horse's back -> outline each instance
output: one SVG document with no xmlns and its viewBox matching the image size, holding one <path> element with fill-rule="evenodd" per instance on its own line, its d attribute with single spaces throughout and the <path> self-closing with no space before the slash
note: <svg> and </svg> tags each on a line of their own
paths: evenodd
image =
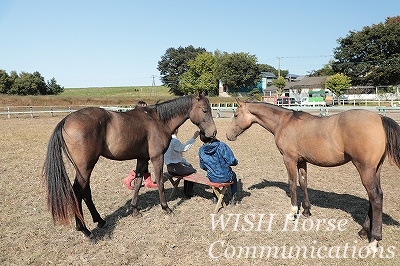
<svg viewBox="0 0 400 266">
<path fill-rule="evenodd" d="M 335 166 L 343 164 L 353 159 L 360 161 L 370 160 L 375 162 L 379 162 L 385 152 L 386 140 L 385 130 L 383 128 L 381 116 L 375 113 L 364 110 L 349 110 L 327 117 L 316 117 L 303 120 L 299 123 L 293 125 L 298 128 L 290 135 L 285 131 L 285 135 L 291 138 L 285 137 L 285 141 L 289 142 L 294 141 L 296 143 L 286 143 L 280 142 L 279 146 L 289 150 L 296 149 L 308 162 L 322 166 Z M 294 150 L 293 154 L 296 154 Z"/>
<path fill-rule="evenodd" d="M 354 109 L 356 110 L 351 110 L 341 113 L 338 122 L 338 128 L 340 131 L 341 140 L 343 144 L 345 152 L 351 155 L 354 159 L 357 157 L 365 160 L 369 159 L 374 160 L 381 160 L 386 148 L 386 139 L 387 141 L 385 130 L 383 126 L 381 116 L 378 114 L 370 111 Z"/>
</svg>

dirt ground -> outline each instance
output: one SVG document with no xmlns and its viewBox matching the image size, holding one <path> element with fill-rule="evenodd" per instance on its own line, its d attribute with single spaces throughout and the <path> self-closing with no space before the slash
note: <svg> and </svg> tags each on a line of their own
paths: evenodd
<svg viewBox="0 0 400 266">
<path fill-rule="evenodd" d="M 92 193 L 97 209 L 109 225 L 103 229 L 97 228 L 84 207 L 86 221 L 95 236 L 91 240 L 84 238 L 83 234 L 74 230 L 73 224 L 69 226 L 54 225 L 46 206 L 45 192 L 42 186 L 41 171 L 50 134 L 64 115 L 52 116 L 10 118 L 0 117 L 0 265 L 221 265 L 393 265 L 398 261 L 400 252 L 399 226 L 400 216 L 399 193 L 400 181 L 398 168 L 385 161 L 381 176 L 384 195 L 383 235 L 379 252 L 373 257 L 366 248 L 367 242 L 358 238 L 357 233 L 366 214 L 368 206 L 367 196 L 355 167 L 351 164 L 333 168 L 322 168 L 309 165 L 309 193 L 312 206 L 310 219 L 301 218 L 296 222 L 285 220 L 290 208 L 290 200 L 287 194 L 287 173 L 271 134 L 255 124 L 234 142 L 227 142 L 225 134 L 231 118 L 217 118 L 218 137 L 229 144 L 240 163 L 234 169 L 239 180 L 239 191 L 240 205 L 223 207 L 216 216 L 212 214 L 211 189 L 202 185 L 195 184 L 196 196 L 188 200 L 181 199 L 182 191 L 168 203 L 173 210 L 174 216 L 164 215 L 161 209 L 157 190 L 142 187 L 139 196 L 142 218 L 133 218 L 129 209 L 132 192 L 123 187 L 121 180 L 135 167 L 135 161 L 118 162 L 101 158 L 94 169 L 91 180 Z M 189 139 L 197 128 L 188 121 L 182 127 L 178 135 L 181 140 Z M 198 169 L 197 152 L 201 144 L 198 139 L 185 156 Z M 171 183 L 165 183 L 167 198 L 172 189 Z"/>
</svg>

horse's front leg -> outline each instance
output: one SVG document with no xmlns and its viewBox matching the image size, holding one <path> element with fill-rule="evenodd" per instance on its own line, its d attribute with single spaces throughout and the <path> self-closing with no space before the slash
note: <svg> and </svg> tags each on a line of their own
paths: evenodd
<svg viewBox="0 0 400 266">
<path fill-rule="evenodd" d="M 172 211 L 168 206 L 166 199 L 165 194 L 163 175 L 163 167 L 164 155 L 162 154 L 159 156 L 151 159 L 155 173 L 156 181 L 159 193 L 161 207 L 167 214 L 171 214 L 173 212 Z"/>
<path fill-rule="evenodd" d="M 304 210 L 302 214 L 306 217 L 310 217 L 311 215 L 310 210 L 311 206 L 309 200 L 307 185 L 307 165 L 306 161 L 302 161 L 298 163 L 297 168 L 298 166 L 298 171 L 299 183 L 303 192 L 303 206 Z"/>
<path fill-rule="evenodd" d="M 289 158 L 286 156 L 284 156 L 284 162 L 287 169 L 288 175 L 288 181 L 291 200 L 291 206 L 290 215 L 291 219 L 293 216 L 293 220 L 295 219 L 298 212 L 297 193 L 297 163 L 293 160 Z"/>
</svg>

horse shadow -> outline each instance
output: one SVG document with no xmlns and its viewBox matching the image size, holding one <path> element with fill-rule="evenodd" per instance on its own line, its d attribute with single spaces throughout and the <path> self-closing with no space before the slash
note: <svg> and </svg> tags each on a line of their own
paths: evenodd
<svg viewBox="0 0 400 266">
<path fill-rule="evenodd" d="M 365 219 L 368 210 L 369 204 L 369 200 L 360 197 L 348 194 L 340 194 L 333 192 L 327 192 L 310 188 L 308 188 L 309 198 L 311 205 L 317 206 L 323 208 L 338 209 L 351 214 L 352 218 L 359 224 L 362 225 Z M 279 188 L 285 192 L 288 197 L 290 197 L 289 189 L 288 184 L 283 182 L 277 181 L 269 181 L 264 179 L 262 182 L 253 185 L 249 187 L 249 190 L 256 189 L 260 189 L 268 187 L 275 187 Z M 400 224 L 399 222 L 393 219 L 389 214 L 383 213 L 383 224 L 390 225 L 399 226 Z M 298 185 L 297 190 L 299 206 L 303 199 L 303 195 L 302 191 Z"/>
<path fill-rule="evenodd" d="M 150 190 L 143 193 L 139 194 L 138 202 L 140 214 L 141 215 L 136 217 L 132 216 L 133 212 L 133 209 L 131 204 L 132 198 L 130 198 L 120 207 L 110 214 L 105 216 L 103 219 L 106 221 L 106 226 L 102 228 L 97 227 L 91 230 L 92 236 L 89 240 L 95 243 L 101 240 L 107 239 L 111 239 L 114 231 L 119 220 L 129 216 L 133 219 L 132 221 L 133 223 L 136 219 L 140 219 L 144 212 L 148 211 L 154 207 L 160 208 L 160 203 L 158 189 L 153 189 L 155 190 Z M 175 210 L 177 206 L 181 205 L 184 201 L 184 199 L 180 199 L 179 201 L 170 206 L 171 210 Z M 167 199 L 172 191 L 172 187 L 165 190 L 165 195 Z"/>
<path fill-rule="evenodd" d="M 104 217 L 104 218 L 107 223 L 105 227 L 101 228 L 97 227 L 92 230 L 92 236 L 90 240 L 95 243 L 104 239 L 111 239 L 114 231 L 119 220 L 129 216 L 133 219 L 140 219 L 140 216 L 136 217 L 132 217 L 133 209 L 131 203 L 131 198 L 120 207 L 110 214 Z M 139 209 L 141 213 L 146 212 L 155 207 L 160 208 L 159 194 L 157 189 L 154 189 L 141 194 L 139 194 L 138 205 L 139 203 Z M 183 192 L 180 187 L 173 198 L 169 199 L 169 197 L 172 192 L 173 188 L 167 188 L 165 191 L 165 195 L 169 204 L 169 206 L 173 212 L 184 202 L 188 199 L 183 198 Z M 194 191 L 196 195 L 211 200 L 213 196 L 213 192 L 208 190 L 208 186 L 200 184 L 196 184 L 194 187 Z M 243 184 L 239 178 L 238 183 L 238 201 L 240 202 L 242 198 L 249 197 L 251 193 L 243 190 Z M 179 200 L 171 205 L 170 202 L 179 198 Z M 225 203 L 227 203 L 228 199 L 224 199 Z M 226 196 L 231 193 L 226 193 Z"/>
</svg>

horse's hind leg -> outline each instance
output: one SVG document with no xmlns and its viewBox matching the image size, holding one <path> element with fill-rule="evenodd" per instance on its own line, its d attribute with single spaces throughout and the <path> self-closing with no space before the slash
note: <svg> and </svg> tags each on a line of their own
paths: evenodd
<svg viewBox="0 0 400 266">
<path fill-rule="evenodd" d="M 305 161 L 303 161 L 298 163 L 298 173 L 299 183 L 301 188 L 303 192 L 303 206 L 304 210 L 302 214 L 306 217 L 310 217 L 311 215 L 310 210 L 311 206 L 309 200 L 307 185 L 307 165 Z"/>
<path fill-rule="evenodd" d="M 365 220 L 362 226 L 362 228 L 358 233 L 361 239 L 367 239 L 370 232 L 371 226 L 372 212 L 372 208 L 371 203 L 369 203 L 369 207 L 368 212 L 366 216 Z"/>
<path fill-rule="evenodd" d="M 370 241 L 370 247 L 376 249 L 377 243 L 379 241 L 382 239 L 382 219 L 383 193 L 381 189 L 380 180 L 380 176 L 381 164 L 376 171 L 372 169 L 361 171 L 360 172 L 362 183 L 366 189 L 369 199 L 369 207 L 368 214 L 363 225 L 363 227 L 359 234 L 362 237 L 367 237 L 369 230 L 371 234 Z"/>
<path fill-rule="evenodd" d="M 90 212 L 94 223 L 97 223 L 99 228 L 101 228 L 105 227 L 106 223 L 106 221 L 102 219 L 95 206 L 93 202 L 92 197 L 90 186 L 90 182 L 89 181 L 83 191 L 83 199 L 85 202 Z"/>
<path fill-rule="evenodd" d="M 82 204 L 82 200 L 84 200 L 91 214 L 93 221 L 93 222 L 98 223 L 98 227 L 102 228 L 106 225 L 106 221 L 103 220 L 95 207 L 94 202 L 93 204 L 90 186 L 89 182 L 83 185 L 85 186 L 83 189 L 81 184 L 79 183 L 78 178 L 75 178 L 75 180 L 73 186 L 74 192 L 77 198 L 80 211 L 83 218 Z M 82 231 L 86 237 L 91 237 L 91 233 L 86 226 L 83 220 L 82 222 L 78 217 L 75 217 L 76 223 L 76 228 L 78 231 Z"/>
<path fill-rule="evenodd" d="M 86 226 L 84 221 L 83 218 L 82 202 L 83 198 L 83 193 L 82 188 L 78 181 L 77 182 L 77 178 L 76 177 L 73 185 L 73 189 L 77 199 L 77 202 L 82 219 L 75 215 L 76 226 L 76 230 L 78 231 L 82 231 L 83 233 L 86 237 L 90 237 L 91 233 Z"/>
</svg>

